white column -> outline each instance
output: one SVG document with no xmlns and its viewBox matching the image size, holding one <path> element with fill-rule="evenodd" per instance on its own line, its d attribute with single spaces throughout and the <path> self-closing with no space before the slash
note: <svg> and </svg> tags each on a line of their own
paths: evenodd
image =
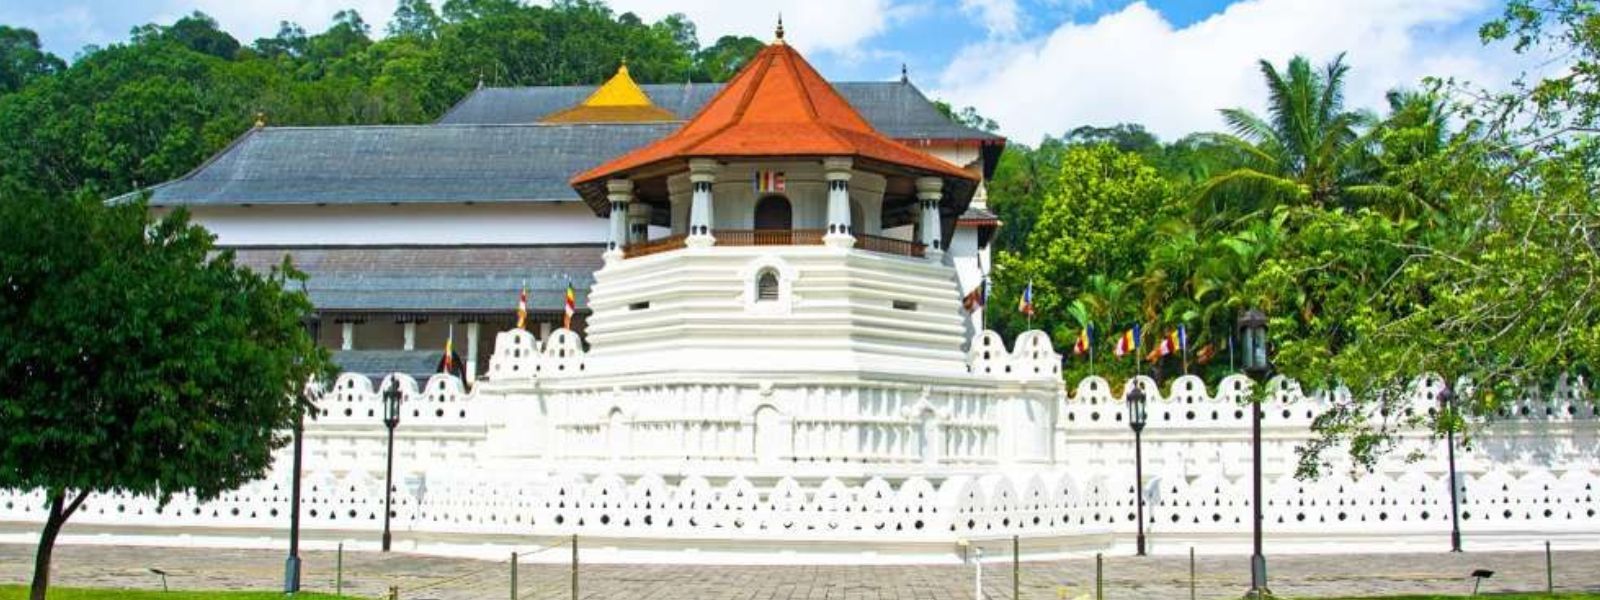
<svg viewBox="0 0 1600 600">
<path fill-rule="evenodd" d="M 830 247 L 849 248 L 854 246 L 855 240 L 850 208 L 849 184 L 852 174 L 852 160 L 847 157 L 830 157 L 823 161 L 828 188 L 827 205 L 827 233 L 823 241 Z"/>
<path fill-rule="evenodd" d="M 353 350 L 354 331 L 355 323 L 350 321 L 341 322 L 341 350 Z"/>
<path fill-rule="evenodd" d="M 552 323 L 548 322 L 540 322 L 538 328 L 539 330 L 538 339 L 542 341 L 548 339 L 552 331 Z"/>
<path fill-rule="evenodd" d="M 403 349 L 408 351 L 415 350 L 416 340 L 416 322 L 409 321 L 403 324 L 404 340 L 403 345 Z"/>
<path fill-rule="evenodd" d="M 630 203 L 627 218 L 628 222 L 627 239 L 628 244 L 640 243 L 649 240 L 648 229 L 653 209 L 648 204 L 638 203 Z"/>
<path fill-rule="evenodd" d="M 469 322 L 467 325 L 467 339 L 468 353 L 465 361 L 466 373 L 466 382 L 470 384 L 475 382 L 477 367 L 477 361 L 480 327 L 479 322 Z"/>
<path fill-rule="evenodd" d="M 926 247 L 926 256 L 931 260 L 941 260 L 943 254 L 941 224 L 939 209 L 942 193 L 943 179 L 936 177 L 919 177 L 915 182 L 921 209 L 922 242 Z"/>
<path fill-rule="evenodd" d="M 705 247 L 714 245 L 715 241 L 712 229 L 714 222 L 712 187 L 715 181 L 717 165 L 716 161 L 708 159 L 691 159 L 689 163 L 690 177 L 693 188 L 689 230 L 686 245 L 693 247 Z"/>
<path fill-rule="evenodd" d="M 612 179 L 607 181 L 608 198 L 610 202 L 609 222 L 610 230 L 607 250 L 604 256 L 608 260 L 620 259 L 623 254 L 623 246 L 628 242 L 628 210 L 633 194 L 633 181 L 625 179 Z"/>
</svg>

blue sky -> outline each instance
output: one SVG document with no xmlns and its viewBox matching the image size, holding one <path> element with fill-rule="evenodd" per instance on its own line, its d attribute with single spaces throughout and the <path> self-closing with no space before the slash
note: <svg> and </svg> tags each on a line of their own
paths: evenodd
<svg viewBox="0 0 1600 600">
<path fill-rule="evenodd" d="M 617 11 L 631 10 L 648 20 L 681 11 L 697 23 L 704 44 L 727 33 L 769 38 L 776 14 L 784 13 L 789 38 L 825 75 L 836 80 L 892 79 L 906 63 L 913 81 L 931 95 L 974 107 L 1001 123 L 1003 133 L 1027 144 L 1082 124 L 1144 123 L 1165 138 L 1221 127 L 1215 109 L 1236 106 L 1259 109 L 1261 90 L 1256 60 L 1280 62 L 1297 53 L 1322 62 L 1345 50 L 1352 69 L 1349 101 L 1355 105 L 1378 108 L 1387 89 L 1414 84 L 1424 75 L 1448 76 L 1496 86 L 1515 76 L 1523 63 L 1502 48 L 1484 48 L 1476 41 L 1476 27 L 1501 9 L 1499 0 L 749 0 L 609 0 Z M 50 51 L 69 59 L 85 45 L 123 42 L 130 28 L 147 22 L 168 23 L 191 10 L 204 10 L 244 43 L 273 33 L 282 19 L 319 32 L 338 9 L 355 8 L 380 32 L 397 0 L 6 0 L 0 3 L 0 23 L 35 28 Z"/>
</svg>

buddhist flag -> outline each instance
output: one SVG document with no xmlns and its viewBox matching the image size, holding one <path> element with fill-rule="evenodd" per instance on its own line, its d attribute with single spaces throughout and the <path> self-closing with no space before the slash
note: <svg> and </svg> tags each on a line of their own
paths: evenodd
<svg viewBox="0 0 1600 600">
<path fill-rule="evenodd" d="M 1114 355 L 1119 358 L 1137 351 L 1138 347 L 1139 330 L 1140 326 L 1136 324 L 1119 337 L 1114 349 Z"/>
<path fill-rule="evenodd" d="M 563 328 L 571 330 L 572 319 L 577 312 L 575 290 L 569 281 L 565 294 L 565 311 L 564 315 Z"/>
<path fill-rule="evenodd" d="M 976 312 L 986 305 L 987 295 L 987 279 L 978 285 L 963 298 L 963 307 L 969 312 Z"/>
<path fill-rule="evenodd" d="M 521 329 L 526 329 L 526 319 L 528 312 L 527 304 L 528 294 L 525 282 L 520 292 L 517 310 L 517 323 L 516 328 Z"/>
<path fill-rule="evenodd" d="M 443 354 L 438 364 L 438 373 L 455 375 L 461 378 L 465 379 L 465 373 L 460 362 L 453 349 L 453 324 L 451 324 L 447 334 L 447 338 Z"/>
<path fill-rule="evenodd" d="M 1031 319 L 1035 313 L 1033 302 L 1033 285 L 1031 279 L 1019 300 L 1018 310 Z"/>
<path fill-rule="evenodd" d="M 1084 355 L 1090 351 L 1092 342 L 1092 325 L 1087 325 L 1081 330 L 1073 349 L 1074 355 Z"/>
<path fill-rule="evenodd" d="M 785 176 L 784 172 L 778 171 L 771 171 L 759 170 L 755 172 L 754 187 L 756 193 L 785 192 Z"/>
<path fill-rule="evenodd" d="M 454 370 L 453 357 L 453 324 L 447 335 L 447 339 L 441 363 L 441 372 L 448 373 Z"/>
</svg>

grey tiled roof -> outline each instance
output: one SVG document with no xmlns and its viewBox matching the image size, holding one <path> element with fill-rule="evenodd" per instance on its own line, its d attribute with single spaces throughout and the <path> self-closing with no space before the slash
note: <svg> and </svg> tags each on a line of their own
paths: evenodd
<svg viewBox="0 0 1600 600">
<path fill-rule="evenodd" d="M 333 361 L 339 366 L 342 372 L 360 374 L 375 378 L 398 372 L 409 375 L 421 382 L 437 371 L 438 362 L 442 356 L 442 350 L 336 350 L 331 353 Z"/>
<path fill-rule="evenodd" d="M 999 136 L 958 124 L 945 117 L 914 85 L 906 82 L 837 82 L 832 84 L 850 104 L 877 129 L 889 137 L 903 140 L 964 139 L 999 141 Z M 533 123 L 550 114 L 580 102 L 595 90 L 597 86 L 546 86 L 542 87 L 485 88 L 475 91 L 439 119 L 439 124 L 504 124 Z M 648 84 L 640 86 L 657 106 L 668 110 L 686 120 L 693 115 L 722 88 L 722 84 Z"/>
<path fill-rule="evenodd" d="M 998 220 L 998 216 L 985 208 L 974 205 L 969 205 L 968 209 L 958 218 L 963 221 L 979 221 Z"/>
<path fill-rule="evenodd" d="M 575 245 L 569 246 L 387 247 L 290 248 L 286 249 L 250 248 L 235 249 L 238 263 L 263 271 L 279 264 L 286 253 L 292 255 L 295 266 L 309 275 L 307 290 L 315 306 L 321 311 L 451 312 L 501 312 L 513 315 L 522 283 L 528 285 L 530 311 L 558 311 L 564 308 L 564 290 L 570 281 L 575 289 L 580 308 L 585 307 L 594 272 L 603 265 L 601 245 Z"/>
<path fill-rule="evenodd" d="M 211 160 L 184 177 L 152 188 L 152 205 L 468 202 L 538 201 L 574 201 L 579 198 L 567 181 L 574 174 L 671 133 L 678 123 L 641 124 L 348 126 L 334 127 L 269 127 L 252 130 Z"/>
</svg>

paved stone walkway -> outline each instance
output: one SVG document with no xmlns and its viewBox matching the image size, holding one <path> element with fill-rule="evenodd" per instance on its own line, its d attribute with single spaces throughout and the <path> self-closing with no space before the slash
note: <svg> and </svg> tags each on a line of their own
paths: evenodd
<svg viewBox="0 0 1600 600">
<path fill-rule="evenodd" d="M 970 566 L 745 566 L 587 565 L 580 570 L 580 590 L 583 599 L 668 600 L 972 599 L 973 571 Z M 1419 593 L 1467 594 L 1473 585 L 1466 575 L 1477 567 L 1497 571 L 1483 591 L 1539 591 L 1545 587 L 1544 553 L 1497 553 L 1373 555 L 1288 555 L 1269 558 L 1274 591 L 1285 597 Z M 146 569 L 164 568 L 174 589 L 281 589 L 282 551 L 68 545 L 57 549 L 53 581 L 59 585 L 159 589 L 160 580 Z M 402 554 L 349 552 L 344 555 L 345 592 L 371 598 L 381 597 L 390 585 L 399 585 L 402 598 L 456 600 L 509 597 L 509 564 Z M 1189 597 L 1187 557 L 1118 557 L 1105 559 L 1106 599 L 1180 600 Z M 1043 599 L 1093 597 L 1094 559 L 1027 563 L 1021 565 L 1021 597 Z M 1197 562 L 1197 598 L 1238 598 L 1249 582 L 1247 556 L 1201 556 Z M 1600 552 L 1557 551 L 1555 575 L 1559 591 L 1600 591 Z M 524 598 L 569 598 L 569 570 L 566 566 L 524 565 L 519 569 L 520 590 Z M 0 543 L 0 583 L 27 583 L 31 572 L 33 547 Z M 304 589 L 333 592 L 335 556 L 330 552 L 305 552 Z M 1012 599 L 1009 562 L 985 565 L 985 597 L 993 599 Z"/>
</svg>

